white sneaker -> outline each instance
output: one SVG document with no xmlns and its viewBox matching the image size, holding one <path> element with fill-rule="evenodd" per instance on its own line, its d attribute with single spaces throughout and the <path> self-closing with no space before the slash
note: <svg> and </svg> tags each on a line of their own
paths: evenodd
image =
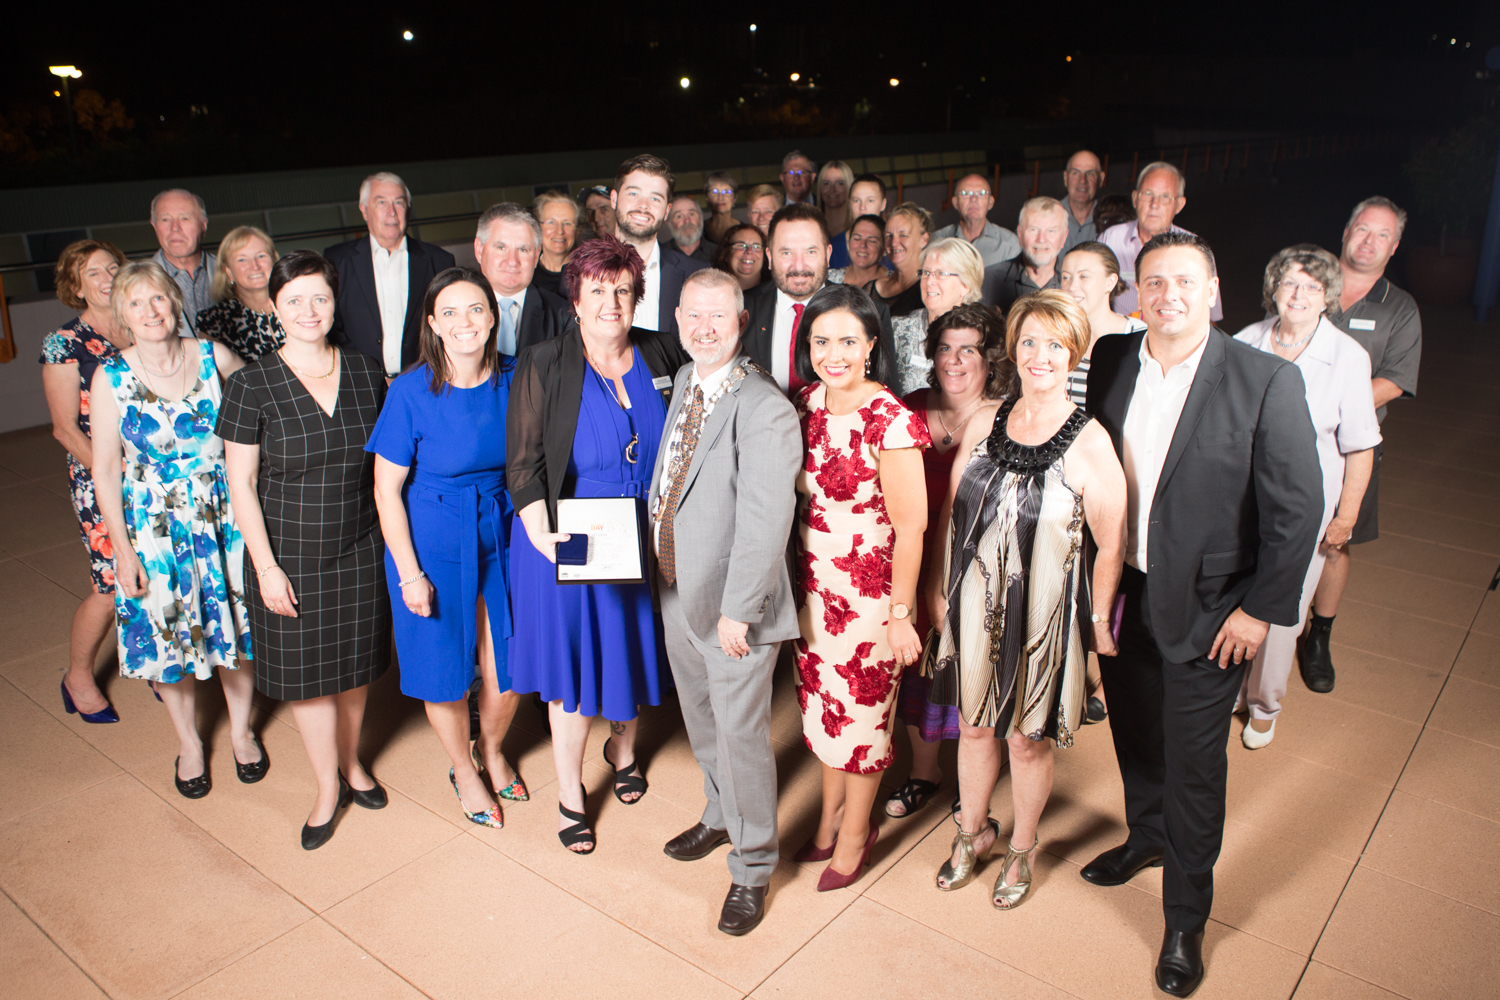
<svg viewBox="0 0 1500 1000">
<path fill-rule="evenodd" d="M 1263 748 L 1273 741 L 1276 721 L 1272 720 L 1271 728 L 1264 732 L 1258 732 L 1247 722 L 1242 732 L 1242 742 L 1245 747 L 1252 750 Z"/>
</svg>

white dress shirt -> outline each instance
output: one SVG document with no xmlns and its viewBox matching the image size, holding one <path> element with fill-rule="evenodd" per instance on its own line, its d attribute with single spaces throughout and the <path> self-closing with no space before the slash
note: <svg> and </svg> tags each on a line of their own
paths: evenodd
<svg viewBox="0 0 1500 1000">
<path fill-rule="evenodd" d="M 796 320 L 794 306 L 800 304 L 778 288 L 776 292 L 776 300 L 773 315 L 771 350 L 771 374 L 784 393 L 788 391 L 792 373 L 790 357 L 793 325 Z"/>
<path fill-rule="evenodd" d="M 661 266 L 662 250 L 658 240 L 652 239 L 649 243 L 649 256 L 645 256 L 644 285 L 644 292 L 640 300 L 636 303 L 632 326 L 642 329 L 657 331 L 661 329 L 660 313 L 661 305 Z"/>
<path fill-rule="evenodd" d="M 387 251 L 371 236 L 372 257 L 378 306 L 382 325 L 382 361 L 387 374 L 393 376 L 401 371 L 403 339 L 409 292 L 409 272 L 407 242 L 404 236 L 395 251 Z"/>
<path fill-rule="evenodd" d="M 1143 339 L 1139 351 L 1140 369 L 1124 422 L 1122 454 L 1128 496 L 1126 562 L 1143 573 L 1148 571 L 1148 530 L 1151 507 L 1169 448 L 1208 339 L 1207 333 L 1189 357 L 1164 372 L 1160 364 L 1148 351 L 1149 332 Z"/>
<path fill-rule="evenodd" d="M 670 457 L 664 469 L 657 503 L 663 504 L 680 461 L 684 457 L 679 454 L 683 439 L 688 413 L 692 403 L 694 389 L 701 386 L 704 396 L 703 426 L 705 426 L 717 402 L 725 390 L 728 378 L 734 368 L 735 358 L 731 358 L 705 378 L 701 378 L 695 365 L 679 411 L 665 443 L 666 453 Z M 659 557 L 660 511 L 653 511 L 653 544 Z"/>
<path fill-rule="evenodd" d="M 503 296 L 496 292 L 497 304 L 496 346 L 500 354 L 514 356 L 517 352 L 520 319 L 523 312 L 527 288 L 524 288 L 513 296 Z M 510 321 L 506 320 L 508 303 L 514 303 L 514 309 L 509 312 Z"/>
</svg>

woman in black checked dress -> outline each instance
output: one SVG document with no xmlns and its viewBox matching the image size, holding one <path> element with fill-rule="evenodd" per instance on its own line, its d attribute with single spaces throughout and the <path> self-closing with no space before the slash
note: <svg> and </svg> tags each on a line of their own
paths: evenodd
<svg viewBox="0 0 1500 1000">
<path fill-rule="evenodd" d="M 270 290 L 287 342 L 235 374 L 225 387 L 217 429 L 225 442 L 232 503 L 245 540 L 247 601 L 250 611 L 257 688 L 266 696 L 289 701 L 318 783 L 318 796 L 302 834 L 304 849 L 320 847 L 332 834 L 336 813 L 352 799 L 368 809 L 386 805 L 385 793 L 355 758 L 368 686 L 388 669 L 391 642 L 389 600 L 383 570 L 383 545 L 373 499 L 373 456 L 363 451 L 386 395 L 386 381 L 377 363 L 359 353 L 338 351 L 325 339 L 333 321 L 338 275 L 322 256 L 307 250 L 285 256 L 274 266 Z"/>
</svg>

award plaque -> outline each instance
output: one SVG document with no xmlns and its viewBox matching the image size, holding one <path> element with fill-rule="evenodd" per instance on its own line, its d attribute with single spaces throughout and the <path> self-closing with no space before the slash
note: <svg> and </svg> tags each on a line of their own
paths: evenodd
<svg viewBox="0 0 1500 1000">
<path fill-rule="evenodd" d="M 558 502 L 557 532 L 587 536 L 586 553 L 581 563 L 566 564 L 559 558 L 556 567 L 556 583 L 561 584 L 637 584 L 646 582 L 646 554 L 637 499 L 630 497 L 607 497 L 603 498 L 564 498 Z"/>
</svg>

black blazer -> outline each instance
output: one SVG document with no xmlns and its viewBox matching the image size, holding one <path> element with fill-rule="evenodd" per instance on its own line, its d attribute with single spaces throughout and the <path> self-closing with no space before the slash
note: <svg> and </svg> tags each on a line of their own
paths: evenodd
<svg viewBox="0 0 1500 1000">
<path fill-rule="evenodd" d="M 337 269 L 339 281 L 335 319 L 330 335 L 331 342 L 367 355 L 384 368 L 383 345 L 384 335 L 375 283 L 370 235 L 331 246 L 324 255 Z M 406 242 L 408 257 L 408 294 L 400 364 L 403 370 L 417 360 L 422 307 L 426 289 L 434 276 L 456 264 L 453 255 L 439 247 L 408 236 Z"/>
<path fill-rule="evenodd" d="M 1163 655 L 1182 664 L 1207 655 L 1221 624 L 1237 606 L 1256 619 L 1283 626 L 1296 626 L 1303 579 L 1317 544 L 1324 506 L 1322 476 L 1302 377 L 1296 365 L 1245 345 L 1213 328 L 1175 429 L 1151 505 L 1147 552 L 1149 621 Z M 1094 348 L 1088 377 L 1087 411 L 1101 422 L 1122 453 L 1123 428 L 1141 365 L 1138 355 L 1144 333 L 1103 337 Z"/>
<path fill-rule="evenodd" d="M 580 333 L 575 325 L 561 335 L 521 350 L 512 382 L 507 415 L 507 486 L 516 512 L 538 500 L 546 499 L 550 526 L 556 526 L 556 503 L 562 496 L 577 424 L 587 364 Z M 654 379 L 659 380 L 664 401 L 670 403 L 675 372 L 691 361 L 674 335 L 633 328 L 630 335 Z"/>
<path fill-rule="evenodd" d="M 540 287 L 534 282 L 527 289 L 517 329 L 517 355 L 530 346 L 553 338 L 572 326 L 576 326 L 576 319 L 571 304 L 564 298 Z"/>
<path fill-rule="evenodd" d="M 744 294 L 745 306 L 749 314 L 748 322 L 742 341 L 742 349 L 757 364 L 769 372 L 773 370 L 771 358 L 776 291 L 775 283 L 767 277 Z M 881 321 L 881 347 L 894 370 L 896 347 L 892 330 L 891 315 L 886 305 L 872 298 Z"/>
</svg>

